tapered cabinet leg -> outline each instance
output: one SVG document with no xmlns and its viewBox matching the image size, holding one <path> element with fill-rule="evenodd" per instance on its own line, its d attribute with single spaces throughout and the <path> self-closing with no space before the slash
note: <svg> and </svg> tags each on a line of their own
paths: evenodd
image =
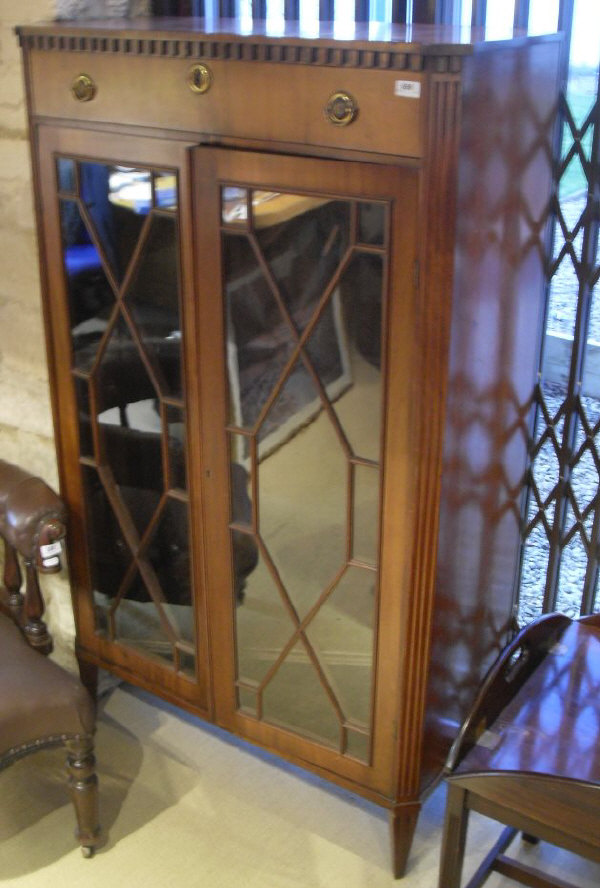
<svg viewBox="0 0 600 888">
<path fill-rule="evenodd" d="M 420 810 L 420 802 L 396 807 L 391 810 L 389 816 L 389 822 L 392 857 L 392 866 L 394 878 L 400 878 L 404 876 L 416 826 Z"/>
<path fill-rule="evenodd" d="M 438 888 L 460 888 L 468 823 L 469 811 L 466 805 L 466 790 L 448 783 L 448 793 L 442 843 Z"/>
<path fill-rule="evenodd" d="M 100 833 L 98 803 L 98 783 L 95 771 L 95 759 L 93 751 L 93 738 L 89 736 L 82 736 L 67 742 L 67 764 L 69 775 L 69 788 L 77 819 L 77 837 L 81 845 L 84 856 L 91 857 L 100 839 Z"/>
</svg>

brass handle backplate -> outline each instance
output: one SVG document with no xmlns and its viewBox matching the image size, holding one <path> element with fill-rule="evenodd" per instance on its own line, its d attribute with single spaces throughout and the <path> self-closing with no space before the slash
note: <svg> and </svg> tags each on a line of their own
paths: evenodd
<svg viewBox="0 0 600 888">
<path fill-rule="evenodd" d="M 191 66 L 188 72 L 187 82 L 190 89 L 194 92 L 200 94 L 206 93 L 209 89 L 212 83 L 212 74 L 210 69 L 204 64 L 198 63 Z"/>
<path fill-rule="evenodd" d="M 337 126 L 347 126 L 355 120 L 358 113 L 358 105 L 355 99 L 349 93 L 338 91 L 331 95 L 325 107 L 325 115 L 329 122 Z"/>
<path fill-rule="evenodd" d="M 90 101 L 96 96 L 97 88 L 92 78 L 85 74 L 80 74 L 73 80 L 71 87 L 72 94 L 77 101 L 84 102 Z"/>
</svg>

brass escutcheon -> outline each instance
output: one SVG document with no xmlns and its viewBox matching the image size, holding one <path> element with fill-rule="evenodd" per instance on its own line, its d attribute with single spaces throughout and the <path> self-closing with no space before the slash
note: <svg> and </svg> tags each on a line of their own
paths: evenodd
<svg viewBox="0 0 600 888">
<path fill-rule="evenodd" d="M 329 122 L 337 126 L 346 126 L 353 122 L 358 113 L 358 105 L 355 99 L 349 94 L 344 92 L 338 91 L 331 95 L 325 107 L 325 115 Z"/>
<path fill-rule="evenodd" d="M 71 90 L 72 94 L 77 101 L 84 102 L 90 101 L 95 97 L 97 90 L 96 86 L 92 78 L 87 75 L 82 73 L 75 78 L 71 86 Z"/>
<path fill-rule="evenodd" d="M 190 89 L 194 92 L 200 94 L 206 93 L 212 84 L 212 74 L 209 68 L 203 64 L 199 63 L 191 66 L 188 72 L 187 82 Z"/>
</svg>

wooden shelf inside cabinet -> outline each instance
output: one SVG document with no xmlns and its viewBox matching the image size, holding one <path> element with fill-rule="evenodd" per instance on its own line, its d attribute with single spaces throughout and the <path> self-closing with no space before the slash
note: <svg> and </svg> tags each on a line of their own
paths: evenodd
<svg viewBox="0 0 600 888">
<path fill-rule="evenodd" d="M 62 494 L 71 510 L 72 586 L 76 601 L 78 654 L 90 676 L 98 664 L 389 809 L 395 874 L 404 873 L 421 800 L 435 780 L 482 677 L 511 632 L 513 581 L 519 555 L 518 486 L 526 459 L 524 425 L 537 366 L 536 330 L 543 314 L 542 245 L 551 174 L 548 158 L 557 93 L 559 38 L 522 36 L 487 44 L 482 35 L 432 27 L 357 32 L 354 40 L 340 41 L 326 29 L 311 38 L 292 26 L 276 38 L 261 27 L 243 35 L 228 21 L 207 32 L 198 21 L 142 19 L 119 22 L 51 23 L 17 29 L 24 57 L 42 263 L 43 303 Z"/>
</svg>

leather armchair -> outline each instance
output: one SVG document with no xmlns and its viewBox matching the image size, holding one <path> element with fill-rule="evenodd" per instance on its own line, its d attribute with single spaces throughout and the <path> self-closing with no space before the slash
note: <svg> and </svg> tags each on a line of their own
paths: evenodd
<svg viewBox="0 0 600 888">
<path fill-rule="evenodd" d="M 26 755 L 45 747 L 64 746 L 67 750 L 68 783 L 77 818 L 77 835 L 85 857 L 91 856 L 100 838 L 94 752 L 95 703 L 78 678 L 65 670 L 46 656 L 52 650 L 52 640 L 43 619 L 44 604 L 38 580 L 38 572 L 57 572 L 61 566 L 62 540 L 65 536 L 66 510 L 62 500 L 42 480 L 0 459 L 0 535 L 4 543 L 4 583 L 0 596 L 0 770 Z M 23 593 L 21 563 L 25 567 L 26 581 Z"/>
</svg>

